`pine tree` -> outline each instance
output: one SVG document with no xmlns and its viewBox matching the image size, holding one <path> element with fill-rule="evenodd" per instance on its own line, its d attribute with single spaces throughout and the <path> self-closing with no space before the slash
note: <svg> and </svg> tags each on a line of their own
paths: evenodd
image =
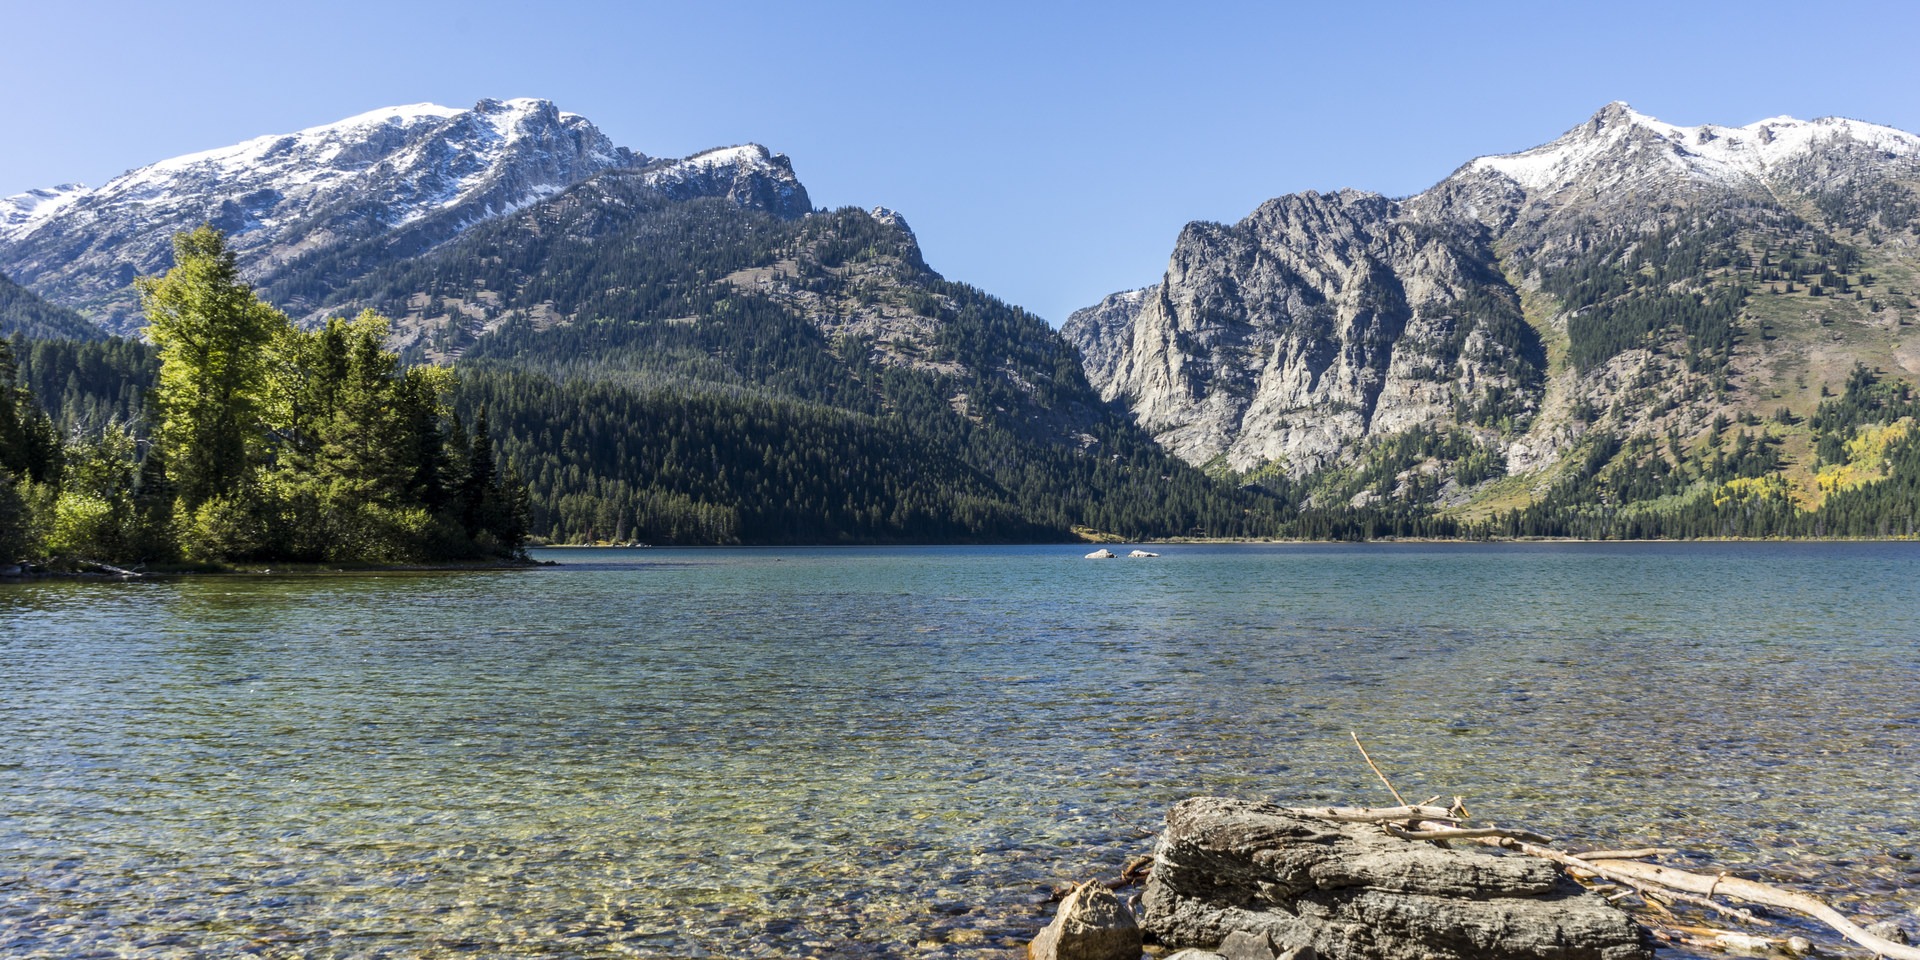
<svg viewBox="0 0 1920 960">
<path fill-rule="evenodd" d="M 154 398 L 159 415 L 154 441 L 168 453 L 168 463 L 182 506 L 191 509 L 210 500 L 234 495 L 253 477 L 265 439 L 259 428 L 267 380 L 266 349 L 276 334 L 291 325 L 284 315 L 257 299 L 239 278 L 234 256 L 220 231 L 207 226 L 175 237 L 174 266 L 161 278 L 140 278 L 136 282 L 149 323 L 146 333 L 160 350 L 161 371 Z"/>
<path fill-rule="evenodd" d="M 494 488 L 495 464 L 488 410 L 483 406 L 476 417 L 467 462 L 467 471 L 460 489 L 464 523 L 469 536 L 476 536 L 487 527 L 489 518 L 490 496 Z"/>
</svg>

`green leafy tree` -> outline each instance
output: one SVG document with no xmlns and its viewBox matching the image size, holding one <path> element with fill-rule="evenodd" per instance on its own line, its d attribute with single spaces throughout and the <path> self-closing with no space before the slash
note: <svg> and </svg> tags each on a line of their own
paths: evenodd
<svg viewBox="0 0 1920 960">
<path fill-rule="evenodd" d="M 173 267 L 163 276 L 135 281 L 149 322 L 146 332 L 160 350 L 161 368 L 154 399 L 158 415 L 154 441 L 167 457 L 168 469 L 182 508 L 192 512 L 214 498 L 243 497 L 260 459 L 266 438 L 259 422 L 267 391 L 267 347 L 291 325 L 285 315 L 259 300 L 239 277 L 234 257 L 220 232 L 204 225 L 193 232 L 175 235 Z"/>
<path fill-rule="evenodd" d="M 291 329 L 278 334 L 271 357 L 266 416 L 271 443 L 266 495 L 280 511 L 276 551 L 295 558 L 337 560 L 399 560 L 460 553 L 452 519 L 440 517 L 447 500 L 441 473 L 446 457 L 439 424 L 445 414 L 441 396 L 450 388 L 451 374 L 435 368 L 402 369 L 397 356 L 383 348 L 391 326 L 387 319 L 368 311 L 353 321 L 332 319 L 311 333 Z"/>
<path fill-rule="evenodd" d="M 51 514 L 51 503 L 62 466 L 62 451 L 51 420 L 25 388 L 18 386 L 18 370 L 10 343 L 0 339 L 0 565 L 38 555 L 41 549 L 46 518 Z"/>
<path fill-rule="evenodd" d="M 134 434 L 125 425 L 114 423 L 93 437 L 76 437 L 67 444 L 65 468 L 54 509 L 47 549 L 55 556 L 82 559 L 146 559 L 139 515 L 134 508 L 139 467 Z"/>
</svg>

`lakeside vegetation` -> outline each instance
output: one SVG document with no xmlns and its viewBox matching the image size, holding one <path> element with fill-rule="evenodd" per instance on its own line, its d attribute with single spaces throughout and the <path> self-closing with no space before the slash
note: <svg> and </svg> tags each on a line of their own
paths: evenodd
<svg viewBox="0 0 1920 960">
<path fill-rule="evenodd" d="M 175 265 L 165 276 L 138 280 L 152 349 L 76 343 L 31 358 L 38 365 L 70 358 L 60 431 L 23 379 L 11 345 L 0 348 L 0 533 L 0 558 L 41 561 L 134 563 L 287 561 L 393 563 L 519 556 L 525 539 L 527 504 L 523 484 L 498 469 L 489 421 L 482 410 L 469 428 L 447 405 L 454 381 L 445 369 L 405 366 L 385 346 L 389 323 L 375 313 L 301 330 L 243 283 L 221 233 L 205 227 L 175 238 Z M 131 375 L 148 373 L 152 381 L 129 391 Z"/>
</svg>

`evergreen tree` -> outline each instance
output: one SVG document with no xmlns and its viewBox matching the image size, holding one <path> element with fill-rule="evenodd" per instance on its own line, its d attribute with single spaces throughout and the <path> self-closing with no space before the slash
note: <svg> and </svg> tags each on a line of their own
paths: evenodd
<svg viewBox="0 0 1920 960">
<path fill-rule="evenodd" d="M 234 256 L 220 231 L 207 226 L 174 237 L 174 266 L 161 278 L 141 278 L 135 282 L 150 324 L 145 331 L 160 350 L 161 371 L 155 397 L 159 418 L 153 440 L 166 453 L 170 476 L 177 487 L 180 505 L 190 510 L 216 498 L 234 496 L 251 477 L 266 439 L 259 427 L 267 380 L 266 347 L 291 324 L 283 314 L 258 300 L 239 278 Z"/>
<path fill-rule="evenodd" d="M 19 370 L 10 342 L 0 339 L 0 472 L 9 473 L 15 480 L 44 484 L 56 483 L 62 466 L 62 450 L 58 435 L 51 419 L 35 400 L 32 392 L 18 385 Z"/>
</svg>

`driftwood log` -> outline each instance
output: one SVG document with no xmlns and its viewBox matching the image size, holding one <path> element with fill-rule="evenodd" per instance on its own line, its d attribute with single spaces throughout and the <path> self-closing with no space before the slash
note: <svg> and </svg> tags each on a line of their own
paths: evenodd
<svg viewBox="0 0 1920 960">
<path fill-rule="evenodd" d="M 1714 901 L 1715 894 L 1756 905 L 1792 911 L 1820 921 L 1849 940 L 1891 960 L 1920 960 L 1920 949 L 1885 937 L 1858 925 L 1819 898 L 1720 873 L 1711 877 L 1637 861 L 1675 851 L 1661 848 L 1570 854 L 1543 846 L 1551 839 L 1524 831 L 1487 828 L 1464 831 L 1457 825 L 1465 816 L 1464 804 L 1457 798 L 1445 817 L 1423 817 L 1399 827 L 1388 824 L 1385 829 L 1407 839 L 1468 840 L 1555 862 L 1585 876 L 1596 877 L 1622 885 L 1657 904 L 1663 902 L 1685 902 L 1762 927 L 1768 923 L 1748 912 Z M 1395 799 L 1404 803 L 1398 790 L 1367 752 L 1356 731 L 1349 734 L 1364 761 Z M 1721 941 L 1745 936 L 1737 933 L 1719 932 Z"/>
<path fill-rule="evenodd" d="M 1493 835 L 1472 838 L 1477 842 L 1556 862 L 1579 873 L 1622 884 L 1643 894 L 1699 906 L 1750 924 L 1767 925 L 1749 912 L 1731 908 L 1712 899 L 1716 895 L 1751 904 L 1792 911 L 1824 923 L 1845 938 L 1890 960 L 1920 960 L 1920 948 L 1898 943 L 1873 934 L 1816 897 L 1724 874 L 1708 876 L 1640 861 L 1607 851 L 1577 856 L 1552 849 L 1508 831 L 1495 831 Z M 1454 832 L 1445 824 L 1423 820 L 1412 830 L 1399 831 L 1402 836 L 1419 836 Z M 1656 856 L 1661 850 L 1629 851 Z"/>
</svg>

